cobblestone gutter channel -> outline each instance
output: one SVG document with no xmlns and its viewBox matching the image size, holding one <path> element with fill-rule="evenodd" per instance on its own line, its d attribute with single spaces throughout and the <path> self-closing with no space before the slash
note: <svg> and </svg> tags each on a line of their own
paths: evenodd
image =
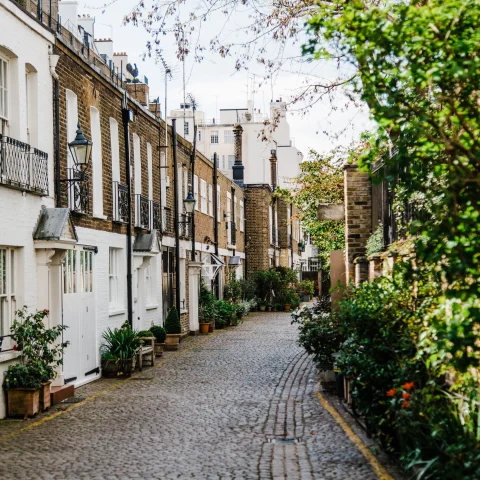
<svg viewBox="0 0 480 480">
<path fill-rule="evenodd" d="M 190 338 L 182 344 L 182 350 L 175 354 L 167 354 L 161 365 L 144 370 L 141 381 L 99 381 L 78 389 L 78 396 L 87 399 L 81 403 L 62 405 L 60 410 L 26 423 L 19 421 L 0 421 L 0 479 L 188 479 L 369 479 L 384 478 L 373 470 L 366 458 L 333 417 L 318 401 L 316 374 L 312 361 L 296 343 L 296 328 L 290 324 L 290 315 L 285 313 L 251 314 L 243 324 L 209 337 Z"/>
</svg>

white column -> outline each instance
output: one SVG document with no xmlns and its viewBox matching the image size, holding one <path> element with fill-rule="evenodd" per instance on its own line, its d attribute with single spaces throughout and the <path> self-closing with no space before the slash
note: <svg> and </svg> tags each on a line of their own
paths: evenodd
<svg viewBox="0 0 480 480">
<path fill-rule="evenodd" d="M 199 329 L 199 296 L 200 274 L 202 267 L 202 262 L 190 262 L 188 266 L 189 272 L 189 323 L 191 332 L 197 332 Z"/>
</svg>

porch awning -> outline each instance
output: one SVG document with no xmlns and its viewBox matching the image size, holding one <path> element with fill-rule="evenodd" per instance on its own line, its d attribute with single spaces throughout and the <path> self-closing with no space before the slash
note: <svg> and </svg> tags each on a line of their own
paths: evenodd
<svg viewBox="0 0 480 480">
<path fill-rule="evenodd" d="M 233 256 L 228 258 L 228 266 L 233 268 L 237 267 L 241 265 L 241 258 L 238 256 Z"/>
<path fill-rule="evenodd" d="M 159 253 L 160 249 L 158 243 L 157 230 L 153 230 L 149 233 L 138 233 L 135 237 L 133 248 L 133 252 L 138 252 Z"/>
<path fill-rule="evenodd" d="M 211 253 L 205 259 L 202 266 L 203 275 L 207 276 L 210 281 L 214 279 L 218 272 L 221 267 L 226 264 L 215 254 Z"/>
<path fill-rule="evenodd" d="M 40 242 L 45 241 L 72 243 L 78 242 L 78 237 L 70 215 L 70 210 L 67 208 L 47 208 L 43 206 L 33 236 L 34 241 Z"/>
</svg>

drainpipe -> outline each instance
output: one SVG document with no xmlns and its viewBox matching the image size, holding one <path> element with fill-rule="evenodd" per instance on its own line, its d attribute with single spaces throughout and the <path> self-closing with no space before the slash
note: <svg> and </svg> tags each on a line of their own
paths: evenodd
<svg viewBox="0 0 480 480">
<path fill-rule="evenodd" d="M 125 159 L 126 169 L 127 197 L 127 281 L 127 309 L 128 321 L 131 328 L 133 328 L 133 302 L 132 279 L 132 201 L 131 182 L 130 159 L 129 125 L 130 117 L 130 111 L 128 108 L 128 100 L 127 93 L 125 90 L 122 105 L 122 118 L 124 130 Z"/>
<path fill-rule="evenodd" d="M 175 229 L 175 250 L 176 254 L 175 263 L 175 270 L 176 308 L 179 316 L 180 314 L 180 263 L 180 254 L 179 221 L 179 213 L 178 190 L 178 176 L 177 145 L 176 119 L 172 119 L 172 143 L 173 157 L 174 179 L 174 207 Z"/>
<path fill-rule="evenodd" d="M 274 266 L 277 266 L 276 259 L 277 244 L 278 240 L 277 235 L 276 214 L 275 216 L 277 200 L 274 196 L 272 203 L 272 223 L 273 233 L 275 234 L 274 243 Z M 277 185 L 277 177 L 276 172 L 277 174 L 276 163 L 277 161 L 276 156 L 276 152 L 272 151 L 270 156 L 271 178 L 271 185 L 273 193 L 275 192 Z"/>
<path fill-rule="evenodd" d="M 55 90 L 54 94 L 55 106 L 55 193 L 56 207 L 61 208 L 60 174 L 60 121 L 59 114 L 60 116 L 59 107 L 59 81 L 58 77 L 54 79 L 54 86 Z"/>
<path fill-rule="evenodd" d="M 218 258 L 219 252 L 219 248 L 218 241 L 219 243 L 218 232 L 218 200 L 217 195 L 218 187 L 217 168 L 218 156 L 216 152 L 214 153 L 213 180 L 212 178 L 213 197 L 213 204 L 214 214 L 213 219 L 214 223 L 213 227 L 214 231 L 214 246 L 215 254 Z M 218 299 L 220 297 L 218 277 L 218 271 L 214 281 L 214 290 Z"/>
</svg>

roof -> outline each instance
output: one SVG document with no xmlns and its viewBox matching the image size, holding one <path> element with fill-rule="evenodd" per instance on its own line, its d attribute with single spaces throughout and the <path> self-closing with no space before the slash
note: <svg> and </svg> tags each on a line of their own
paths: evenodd
<svg viewBox="0 0 480 480">
<path fill-rule="evenodd" d="M 69 208 L 47 208 L 43 205 L 33 236 L 34 240 L 51 241 L 73 241 L 71 240 L 78 241 L 78 239 L 74 225 L 71 219 Z"/>
<path fill-rule="evenodd" d="M 157 238 L 157 230 L 153 230 L 148 233 L 138 233 L 135 237 L 133 248 L 133 252 L 149 252 L 153 253 L 158 251 L 158 245 L 156 244 Z"/>
</svg>

